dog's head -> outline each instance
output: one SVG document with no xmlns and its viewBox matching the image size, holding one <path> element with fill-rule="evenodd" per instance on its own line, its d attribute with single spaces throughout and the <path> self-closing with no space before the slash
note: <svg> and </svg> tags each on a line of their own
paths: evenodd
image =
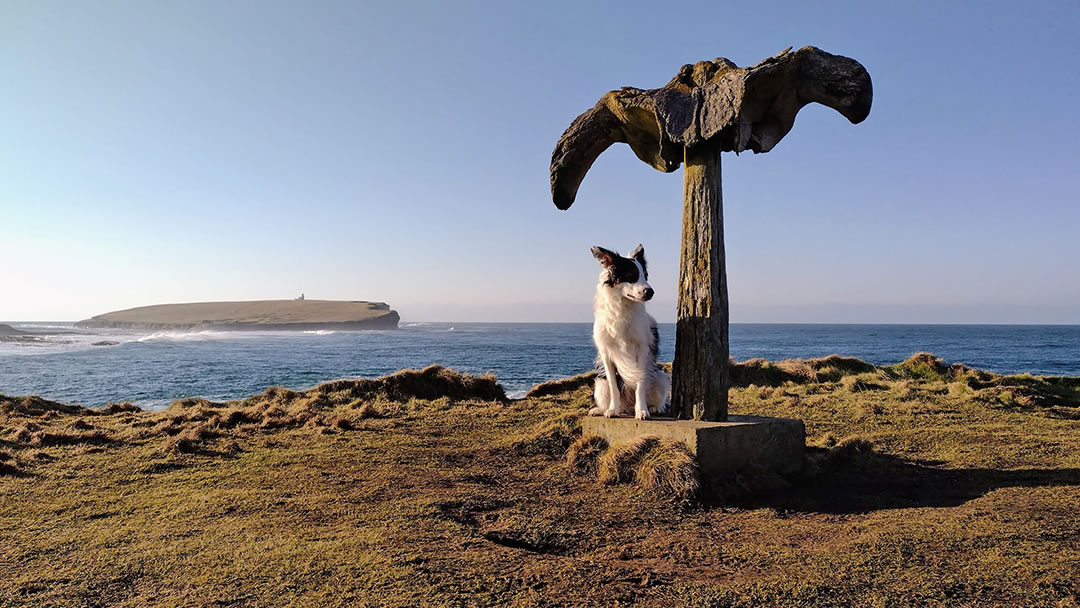
<svg viewBox="0 0 1080 608">
<path fill-rule="evenodd" d="M 601 247 L 592 247 L 592 253 L 603 268 L 599 280 L 602 287 L 616 290 L 620 295 L 629 299 L 640 302 L 646 302 L 653 297 L 654 291 L 648 283 L 647 266 L 643 247 L 639 244 L 628 257 L 622 257 L 617 253 Z"/>
</svg>

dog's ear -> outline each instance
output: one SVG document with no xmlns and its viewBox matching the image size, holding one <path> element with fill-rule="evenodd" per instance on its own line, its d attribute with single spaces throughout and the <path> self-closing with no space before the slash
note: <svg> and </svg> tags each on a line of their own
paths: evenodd
<svg viewBox="0 0 1080 608">
<path fill-rule="evenodd" d="M 645 275 L 645 279 L 648 279 L 647 265 L 643 245 L 639 243 L 631 253 L 629 257 L 639 262 Z"/>
<path fill-rule="evenodd" d="M 618 254 L 614 252 L 598 246 L 591 247 L 591 250 L 593 255 L 600 264 L 605 268 L 609 268 L 614 265 L 614 261 L 618 256 Z"/>
</svg>

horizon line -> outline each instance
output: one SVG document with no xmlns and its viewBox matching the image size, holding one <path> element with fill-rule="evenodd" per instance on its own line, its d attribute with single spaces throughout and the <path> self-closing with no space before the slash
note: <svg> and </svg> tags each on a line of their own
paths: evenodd
<svg viewBox="0 0 1080 608">
<path fill-rule="evenodd" d="M 849 326 L 994 326 L 1063 327 L 1080 326 L 1080 322 L 1052 322 L 1040 323 L 1018 322 L 873 322 L 801 321 L 732 321 L 728 325 L 826 325 Z M 593 321 L 468 321 L 420 320 L 400 319 L 399 326 L 410 323 L 468 324 L 503 325 L 538 324 L 554 325 L 563 324 L 592 324 Z M 18 324 L 37 323 L 75 323 L 79 321 L 65 320 L 0 320 L 0 323 L 14 323 Z M 656 321 L 661 325 L 674 325 L 678 321 Z"/>
</svg>

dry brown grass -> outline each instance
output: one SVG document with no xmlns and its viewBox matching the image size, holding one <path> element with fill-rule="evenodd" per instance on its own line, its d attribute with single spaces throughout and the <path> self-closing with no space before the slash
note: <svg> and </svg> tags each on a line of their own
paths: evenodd
<svg viewBox="0 0 1080 608">
<path fill-rule="evenodd" d="M 846 376 L 877 371 L 876 367 L 859 359 L 837 355 L 830 355 L 825 357 L 813 359 L 788 359 L 774 363 L 761 358 L 738 362 L 732 361 L 730 369 L 733 386 L 746 387 L 750 385 L 776 387 L 789 382 L 797 384 L 824 382 L 835 382 Z"/>
<path fill-rule="evenodd" d="M 47 415 L 51 413 L 58 413 L 82 415 L 93 415 L 95 412 L 86 408 L 61 403 L 44 399 L 36 395 L 13 397 L 0 395 L 0 413 L 11 415 L 16 415 L 37 417 Z"/>
<path fill-rule="evenodd" d="M 736 386 L 731 392 L 732 413 L 798 417 L 806 422 L 812 470 L 784 480 L 750 469 L 692 492 L 693 476 L 679 447 L 654 444 L 611 459 L 604 475 L 625 481 L 598 484 L 601 441 L 582 439 L 576 423 L 592 396 L 588 381 L 522 400 L 417 398 L 381 382 L 357 387 L 355 380 L 338 383 L 329 392 L 274 389 L 235 403 L 184 400 L 166 411 L 102 414 L 5 397 L 0 404 L 0 527 L 0 606 L 417 606 L 786 606 L 1074 606 L 1080 578 L 1080 426 L 1076 379 L 994 375 L 924 359 L 871 370 L 839 361 L 808 363 L 816 382 L 764 361 L 756 370 L 783 374 L 783 382 Z M 32 445 L 36 433 L 79 435 L 96 431 L 115 439 L 109 444 Z"/>
<path fill-rule="evenodd" d="M 581 434 L 581 427 L 580 423 L 581 413 L 575 412 L 566 412 L 540 422 L 526 432 L 511 439 L 511 445 L 516 452 L 523 455 L 543 454 L 555 458 L 561 458 Z"/>
<path fill-rule="evenodd" d="M 139 412 L 143 411 L 141 408 L 134 404 L 129 402 L 123 402 L 119 403 L 110 403 L 101 411 L 105 414 L 114 414 Z"/>
<path fill-rule="evenodd" d="M 568 447 L 566 454 L 567 464 L 571 471 L 580 475 L 594 475 L 598 472 L 599 459 L 608 448 L 608 442 L 600 436 L 581 436 Z"/>
<path fill-rule="evenodd" d="M 34 447 L 77 445 L 102 445 L 109 444 L 115 441 L 110 435 L 102 431 L 82 432 L 46 432 L 42 431 L 31 434 L 29 444 Z"/>
<path fill-rule="evenodd" d="M 158 455 L 190 454 L 209 449 L 209 444 L 224 436 L 239 436 L 293 428 L 306 427 L 323 434 L 355 430 L 363 419 L 388 417 L 403 411 L 404 404 L 415 399 L 436 399 L 447 393 L 457 399 L 474 399 L 501 403 L 506 401 L 505 393 L 493 376 L 472 376 L 437 366 L 431 366 L 422 370 L 405 370 L 377 379 L 341 380 L 323 384 L 306 391 L 296 391 L 281 387 L 270 387 L 260 394 L 241 401 L 215 402 L 199 398 L 177 400 L 164 411 L 137 417 L 143 410 L 128 402 L 111 404 L 100 410 L 68 405 L 36 397 L 0 397 L 0 414 L 20 420 L 10 435 L 17 444 L 35 447 L 70 445 L 106 445 L 138 442 L 150 438 L 159 438 Z M 121 433 L 111 434 L 96 428 L 86 420 L 124 414 L 133 424 Z M 61 415 L 75 418 L 60 428 L 43 429 L 43 425 Z"/>
<path fill-rule="evenodd" d="M 690 504 L 697 499 L 701 486 L 701 480 L 696 459 L 683 443 L 663 440 L 657 445 L 642 456 L 634 472 L 634 480 L 637 486 L 660 498 L 684 505 Z"/>
<path fill-rule="evenodd" d="M 366 380 L 339 380 L 316 386 L 310 393 L 326 395 L 329 399 L 362 399 L 381 394 L 392 400 L 423 399 L 436 399 L 443 397 L 454 399 L 473 399 L 487 401 L 506 401 L 505 392 L 493 375 L 475 376 L 464 374 L 437 365 L 433 365 L 421 370 L 403 370 L 381 378 Z"/>
<path fill-rule="evenodd" d="M 651 435 L 640 437 L 635 441 L 609 449 L 600 459 L 598 469 L 598 479 L 601 483 L 610 485 L 635 481 L 635 472 L 638 465 L 647 453 L 657 447 L 660 443 L 660 438 Z"/>
<path fill-rule="evenodd" d="M 14 462 L 14 457 L 9 453 L 4 451 L 0 451 L 0 476 L 21 476 L 23 473 Z"/>
<path fill-rule="evenodd" d="M 567 378 L 547 381 L 539 384 L 533 387 L 525 394 L 525 398 L 537 398 L 547 396 L 563 394 L 579 390 L 584 387 L 592 387 L 596 377 L 596 372 L 588 372 Z"/>
<path fill-rule="evenodd" d="M 599 458 L 597 477 L 600 483 L 609 485 L 630 484 L 659 498 L 681 504 L 689 504 L 697 497 L 701 487 L 701 481 L 696 461 L 684 444 L 652 436 L 643 436 L 630 443 L 611 448 Z"/>
</svg>

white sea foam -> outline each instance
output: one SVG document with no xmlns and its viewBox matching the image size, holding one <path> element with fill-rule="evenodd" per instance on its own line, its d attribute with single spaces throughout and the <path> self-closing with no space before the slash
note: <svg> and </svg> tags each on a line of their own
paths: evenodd
<svg viewBox="0 0 1080 608">
<path fill-rule="evenodd" d="M 238 337 L 241 335 L 237 332 L 231 332 L 207 330 L 195 331 L 186 331 L 167 330 L 163 331 L 159 331 L 130 341 L 143 343 L 150 342 L 184 342 L 199 341 L 218 340 L 230 337 Z"/>
<path fill-rule="evenodd" d="M 336 333 L 334 330 L 312 330 L 308 331 L 301 332 L 305 334 L 318 335 L 330 335 Z"/>
<path fill-rule="evenodd" d="M 50 329 L 73 330 L 75 324 L 69 323 L 65 324 L 45 323 L 24 323 L 14 322 L 9 324 L 16 329 L 34 330 L 35 329 Z"/>
</svg>

